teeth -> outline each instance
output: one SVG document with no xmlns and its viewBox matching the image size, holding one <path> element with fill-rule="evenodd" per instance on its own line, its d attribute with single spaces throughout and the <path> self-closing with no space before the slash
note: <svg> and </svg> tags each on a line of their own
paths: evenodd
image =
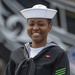
<svg viewBox="0 0 75 75">
<path fill-rule="evenodd" d="M 32 34 L 38 36 L 40 33 L 34 33 Z"/>
</svg>

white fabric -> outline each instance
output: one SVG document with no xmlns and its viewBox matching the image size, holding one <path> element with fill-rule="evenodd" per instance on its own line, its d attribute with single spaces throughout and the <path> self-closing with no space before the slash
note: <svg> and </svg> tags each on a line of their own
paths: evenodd
<svg viewBox="0 0 75 75">
<path fill-rule="evenodd" d="M 37 5 L 35 5 L 31 8 L 25 9 L 21 11 L 21 13 L 26 19 L 31 18 L 43 18 L 52 19 L 55 15 L 57 11 L 58 10 L 52 9 L 50 9 L 45 6 L 46 5 L 39 4 Z"/>
<path fill-rule="evenodd" d="M 30 50 L 29 54 L 30 58 L 34 58 L 44 47 L 36 48 L 31 48 L 30 46 Z"/>
</svg>

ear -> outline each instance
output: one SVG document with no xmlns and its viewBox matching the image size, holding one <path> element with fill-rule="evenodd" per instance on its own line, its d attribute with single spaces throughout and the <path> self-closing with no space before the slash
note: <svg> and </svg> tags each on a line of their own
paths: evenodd
<svg viewBox="0 0 75 75">
<path fill-rule="evenodd" d="M 49 30 L 50 32 L 52 28 L 52 24 L 51 23 L 47 26 L 49 26 Z"/>
</svg>

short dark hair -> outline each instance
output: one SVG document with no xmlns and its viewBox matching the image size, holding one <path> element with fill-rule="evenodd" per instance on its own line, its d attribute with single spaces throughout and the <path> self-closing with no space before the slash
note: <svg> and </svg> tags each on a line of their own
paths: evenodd
<svg viewBox="0 0 75 75">
<path fill-rule="evenodd" d="M 47 19 L 49 25 L 51 23 L 51 19 Z"/>
</svg>

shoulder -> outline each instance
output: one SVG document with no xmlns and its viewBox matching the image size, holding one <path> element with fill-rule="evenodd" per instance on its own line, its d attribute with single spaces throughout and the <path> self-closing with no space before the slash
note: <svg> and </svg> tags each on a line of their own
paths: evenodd
<svg viewBox="0 0 75 75">
<path fill-rule="evenodd" d="M 47 48 L 57 53 L 64 52 L 66 51 L 60 47 L 56 45 L 52 46 Z"/>
<path fill-rule="evenodd" d="M 24 58 L 24 47 L 21 47 L 15 50 L 11 53 L 10 58 L 12 60 L 16 63 L 20 63 Z"/>
<path fill-rule="evenodd" d="M 67 55 L 65 49 L 64 51 L 61 47 L 57 46 L 53 46 L 50 48 L 49 46 L 48 50 L 49 48 L 49 52 L 52 56 L 57 57 L 64 55 Z"/>
<path fill-rule="evenodd" d="M 22 54 L 20 53 L 24 53 L 23 52 L 24 47 L 21 47 L 11 52 L 11 57 L 17 55 Z"/>
</svg>

